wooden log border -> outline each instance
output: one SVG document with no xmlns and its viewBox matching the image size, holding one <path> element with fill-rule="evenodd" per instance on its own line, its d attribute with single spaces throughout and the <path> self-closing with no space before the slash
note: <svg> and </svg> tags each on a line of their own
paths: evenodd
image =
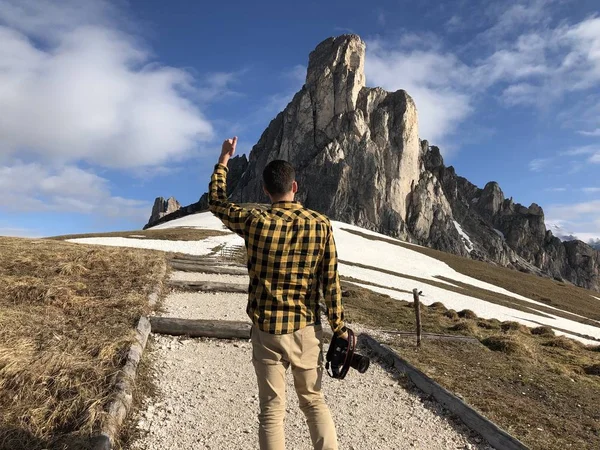
<svg viewBox="0 0 600 450">
<path fill-rule="evenodd" d="M 250 322 L 238 321 L 195 319 L 184 319 L 171 317 L 157 316 L 149 317 L 152 333 L 163 334 L 177 336 L 202 337 L 224 339 L 250 339 L 250 330 L 252 326 Z M 334 334 L 326 327 L 322 330 L 325 341 L 329 342 Z"/>
<path fill-rule="evenodd" d="M 178 289 L 189 291 L 220 292 L 231 293 L 241 293 L 248 294 L 248 284 L 237 284 L 217 282 L 201 281 L 186 281 L 170 280 L 167 286 Z"/>
<path fill-rule="evenodd" d="M 437 383 L 401 357 L 386 345 L 381 344 L 367 334 L 362 334 L 359 339 L 376 354 L 393 365 L 399 371 L 407 375 L 414 385 L 423 392 L 434 397 L 436 401 L 460 418 L 469 428 L 479 434 L 492 446 L 498 450 L 530 450 L 524 444 L 489 420 L 463 401 Z"/>
<path fill-rule="evenodd" d="M 224 339 L 250 339 L 250 331 L 252 326 L 250 322 L 236 321 L 193 319 L 183 319 L 170 317 L 155 316 L 150 317 L 151 331 L 154 333 L 178 336 L 202 337 Z"/>
<path fill-rule="evenodd" d="M 124 420 L 131 408 L 133 399 L 133 390 L 138 366 L 144 352 L 151 329 L 151 324 L 147 317 L 141 315 L 136 328 L 135 339 L 129 350 L 125 364 L 117 376 L 113 401 L 109 404 L 107 418 L 102 428 L 98 434 L 92 436 L 90 440 L 90 450 L 112 450 Z M 148 297 L 148 302 L 151 307 L 155 306 L 162 291 L 163 283 L 166 273 L 166 262 L 160 268 L 156 285 Z"/>
<path fill-rule="evenodd" d="M 194 263 L 187 261 L 174 260 L 170 262 L 171 269 L 179 271 L 215 274 L 233 275 L 248 276 L 248 272 L 246 269 L 238 267 L 209 265 L 205 263 L 203 264 Z"/>
</svg>

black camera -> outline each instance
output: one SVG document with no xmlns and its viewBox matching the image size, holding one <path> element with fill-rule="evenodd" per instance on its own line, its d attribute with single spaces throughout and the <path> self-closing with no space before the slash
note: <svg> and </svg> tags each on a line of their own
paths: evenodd
<svg viewBox="0 0 600 450">
<path fill-rule="evenodd" d="M 369 366 L 370 362 L 369 358 L 361 355 L 355 352 L 356 346 L 356 337 L 353 330 L 347 329 L 348 339 L 339 338 L 333 335 L 326 357 L 326 368 L 327 372 L 332 378 L 344 379 L 350 367 L 352 367 L 360 373 L 365 373 Z M 331 366 L 331 371 L 329 370 Z"/>
</svg>

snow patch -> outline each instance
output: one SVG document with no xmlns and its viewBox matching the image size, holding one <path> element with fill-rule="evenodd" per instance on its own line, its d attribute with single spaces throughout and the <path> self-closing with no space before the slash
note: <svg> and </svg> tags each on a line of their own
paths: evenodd
<svg viewBox="0 0 600 450">
<path fill-rule="evenodd" d="M 463 241 L 463 243 L 468 252 L 470 252 L 474 250 L 473 244 L 469 236 L 464 231 L 461 226 L 457 221 L 453 221 L 454 225 L 456 229 L 460 235 Z"/>
<path fill-rule="evenodd" d="M 242 238 L 232 233 L 228 235 L 209 237 L 203 240 L 197 241 L 177 241 L 146 239 L 143 240 L 118 237 L 101 237 L 70 239 L 67 241 L 77 243 L 109 246 L 139 248 L 170 252 L 176 252 L 199 256 L 207 255 L 211 254 L 213 248 L 224 245 L 227 248 L 245 244 Z"/>
<path fill-rule="evenodd" d="M 219 219 L 210 212 L 204 212 L 185 216 L 153 227 L 150 229 L 165 229 L 182 227 L 217 230 L 222 231 L 227 229 Z"/>
<path fill-rule="evenodd" d="M 486 319 L 494 318 L 503 321 L 516 321 L 530 327 L 536 327 L 541 324 L 572 331 L 581 334 L 591 336 L 595 338 L 600 338 L 600 328 L 580 323 L 545 313 L 548 317 L 516 310 L 503 306 L 491 303 L 475 298 L 433 287 L 426 285 L 424 295 L 419 298 L 426 306 L 440 300 L 447 308 L 457 310 L 470 309 L 480 317 Z M 406 294 L 390 289 L 382 288 L 356 282 L 353 283 L 361 287 L 379 293 L 384 294 L 399 300 L 412 301 L 412 294 Z M 574 334 L 567 333 L 554 329 L 556 335 L 564 335 L 588 345 L 598 345 L 598 341 L 583 338 Z"/>
<path fill-rule="evenodd" d="M 504 241 L 505 240 L 505 236 L 503 232 L 499 230 L 494 228 L 495 229 L 493 229 L 496 234 Z"/>
</svg>

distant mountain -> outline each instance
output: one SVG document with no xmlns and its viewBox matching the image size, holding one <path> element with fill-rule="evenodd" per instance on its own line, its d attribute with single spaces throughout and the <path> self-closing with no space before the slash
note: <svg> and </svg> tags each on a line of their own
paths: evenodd
<svg viewBox="0 0 600 450">
<path fill-rule="evenodd" d="M 600 250 L 600 239 L 592 239 L 588 241 L 588 245 L 589 245 L 593 248 L 597 250 Z"/>
<path fill-rule="evenodd" d="M 266 164 L 275 159 L 286 159 L 296 167 L 300 191 L 297 198 L 308 207 L 322 212 L 334 219 L 448 252 L 558 279 L 565 279 L 584 287 L 600 291 L 600 253 L 581 241 L 562 241 L 545 228 L 543 209 L 535 204 L 526 207 L 506 198 L 497 183 L 491 181 L 482 189 L 456 174 L 454 168 L 445 166 L 439 148 L 419 139 L 417 109 L 410 95 L 402 90 L 391 93 L 379 88 L 366 88 L 364 73 L 365 43 L 356 35 L 345 35 L 325 40 L 310 54 L 306 82 L 285 109 L 272 120 L 247 159 L 243 156 L 231 159 L 228 188 L 232 200 L 238 202 L 268 202 L 261 188 L 261 173 Z M 207 205 L 204 195 L 199 202 L 161 218 L 161 222 L 204 209 Z"/>
<path fill-rule="evenodd" d="M 570 241 L 578 239 L 576 235 L 572 232 L 568 231 L 563 227 L 557 223 L 550 222 L 550 223 L 546 222 L 547 229 L 551 231 L 553 235 L 563 241 Z"/>
</svg>

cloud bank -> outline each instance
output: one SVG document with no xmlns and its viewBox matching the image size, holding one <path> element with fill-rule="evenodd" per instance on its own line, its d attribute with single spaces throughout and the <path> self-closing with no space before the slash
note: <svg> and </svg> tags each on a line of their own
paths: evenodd
<svg viewBox="0 0 600 450">
<path fill-rule="evenodd" d="M 132 36 L 115 28 L 111 23 L 111 6 L 103 2 L 43 2 L 5 0 L 0 2 L 0 101 L 4 110 L 0 118 L 0 156 L 27 155 L 51 161 L 84 161 L 104 167 L 123 168 L 157 165 L 173 158 L 181 158 L 196 145 L 197 141 L 211 139 L 212 126 L 187 96 L 193 92 L 192 78 L 183 70 L 158 64 L 152 60 L 152 55 Z"/>
<path fill-rule="evenodd" d="M 567 96 L 582 95 L 583 99 L 570 98 L 570 111 L 565 113 L 567 125 L 586 127 L 578 130 L 583 136 L 598 136 L 600 132 L 599 104 L 591 99 L 600 85 L 600 17 L 591 16 L 575 23 L 551 22 L 551 8 L 555 2 L 550 0 L 540 0 L 531 2 L 518 1 L 495 9 L 490 25 L 463 48 L 448 49 L 440 35 L 431 33 L 405 34 L 397 38 L 377 37 L 368 41 L 366 72 L 369 85 L 377 85 L 389 90 L 405 89 L 415 100 L 419 112 L 420 136 L 443 146 L 467 119 L 478 110 L 478 102 L 484 95 L 507 107 L 519 106 L 545 110 L 550 105 L 560 103 Z M 446 29 L 453 32 L 467 29 L 467 23 L 458 15 L 453 15 L 448 21 Z"/>
</svg>

